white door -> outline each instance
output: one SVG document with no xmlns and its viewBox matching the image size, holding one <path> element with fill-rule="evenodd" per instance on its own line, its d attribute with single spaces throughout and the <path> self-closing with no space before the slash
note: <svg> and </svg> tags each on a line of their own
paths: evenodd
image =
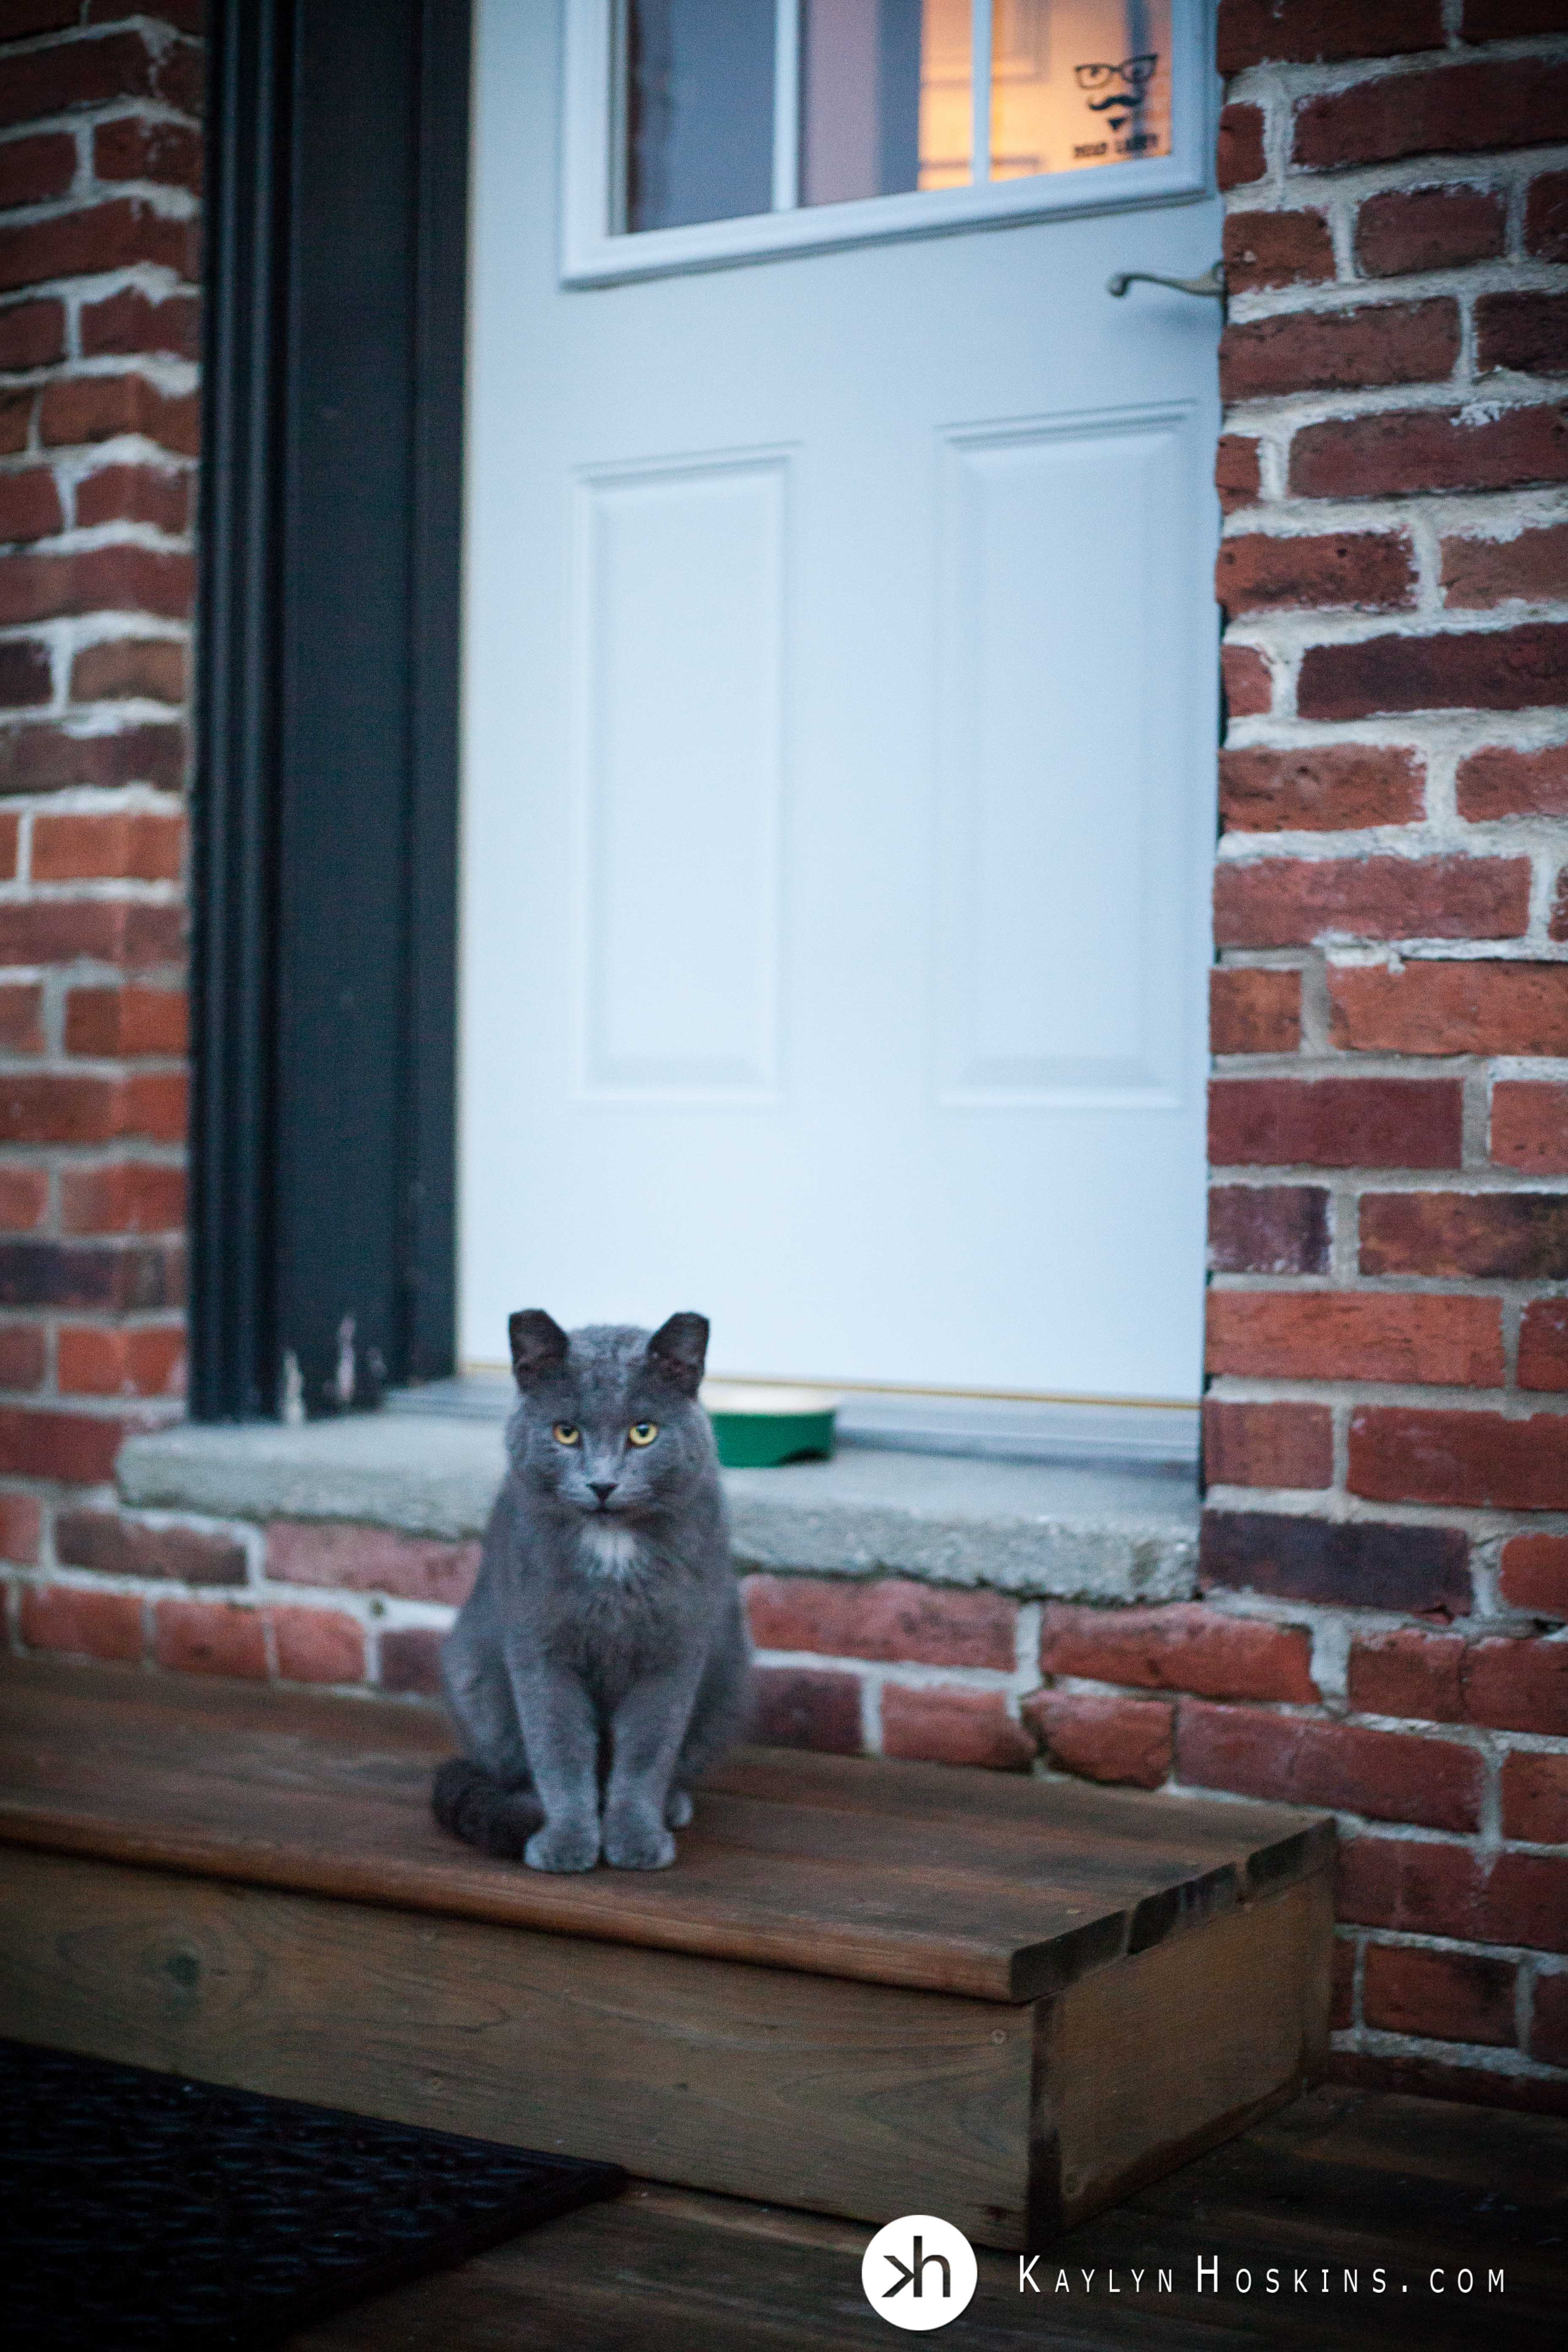
<svg viewBox="0 0 1568 2352">
<path fill-rule="evenodd" d="M 1107 276 L 1126 268 L 1193 276 L 1218 252 L 1200 1 L 996 0 L 479 0 L 468 531 L 462 1020 L 461 1354 L 470 1363 L 504 1361 L 508 1311 L 538 1302 L 565 1322 L 710 1315 L 713 1369 L 738 1374 L 1040 1394 L 1191 1399 L 1199 1380 L 1206 904 L 1215 728 L 1215 304 L 1146 287 L 1112 300 Z"/>
</svg>

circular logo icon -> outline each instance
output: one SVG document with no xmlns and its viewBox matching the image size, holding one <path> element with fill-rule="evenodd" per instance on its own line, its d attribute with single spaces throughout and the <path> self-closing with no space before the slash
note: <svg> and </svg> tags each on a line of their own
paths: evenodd
<svg viewBox="0 0 1568 2352">
<path fill-rule="evenodd" d="M 956 2227 L 931 2214 L 911 2214 L 897 2219 L 878 2231 L 865 2250 L 861 2273 L 863 2289 L 874 2311 L 894 2326 L 910 2331 L 927 2331 L 943 2326 L 966 2310 L 977 2284 L 977 2262 L 969 2242 Z"/>
</svg>

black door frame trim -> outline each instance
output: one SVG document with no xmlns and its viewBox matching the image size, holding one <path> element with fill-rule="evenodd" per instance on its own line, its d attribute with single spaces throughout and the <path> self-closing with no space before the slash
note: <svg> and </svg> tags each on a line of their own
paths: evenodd
<svg viewBox="0 0 1568 2352">
<path fill-rule="evenodd" d="M 460 509 L 470 25 L 467 0 L 218 0 L 211 8 L 194 856 L 191 1410 L 196 1419 L 253 1419 L 276 1412 L 286 1350 L 299 1360 L 306 1402 L 321 1401 L 344 1313 L 355 1316 L 360 1364 L 374 1348 L 393 1381 L 440 1377 L 454 1366 L 455 1059 Z"/>
</svg>

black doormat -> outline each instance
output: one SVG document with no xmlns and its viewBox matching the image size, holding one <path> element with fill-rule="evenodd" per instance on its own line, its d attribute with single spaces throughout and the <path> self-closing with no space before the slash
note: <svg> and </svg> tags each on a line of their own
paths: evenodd
<svg viewBox="0 0 1568 2352">
<path fill-rule="evenodd" d="M 463 2258 L 583 2203 L 616 2194 L 626 2179 L 618 2168 L 539 2154 L 0 2040 L 0 2343 L 17 2352 L 214 2352 L 271 2346 L 308 2321 Z"/>
</svg>

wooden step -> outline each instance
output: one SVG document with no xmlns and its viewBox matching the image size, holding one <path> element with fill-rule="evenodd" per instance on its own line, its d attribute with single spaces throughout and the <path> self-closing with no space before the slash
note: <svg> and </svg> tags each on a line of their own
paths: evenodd
<svg viewBox="0 0 1568 2352">
<path fill-rule="evenodd" d="M 437 1832 L 427 1811 L 428 1780 L 450 1737 L 434 1711 L 15 1662 L 0 1676 L 0 2031 L 138 2063 L 520 2143 L 616 2159 L 648 2178 L 863 2219 L 935 2210 L 985 2244 L 1033 2246 L 1297 2092 L 1326 2042 L 1332 1821 L 1272 1806 L 1160 1798 L 968 1770 L 742 1749 L 712 1778 L 669 1872 L 551 1876 L 478 1858 Z"/>
</svg>

